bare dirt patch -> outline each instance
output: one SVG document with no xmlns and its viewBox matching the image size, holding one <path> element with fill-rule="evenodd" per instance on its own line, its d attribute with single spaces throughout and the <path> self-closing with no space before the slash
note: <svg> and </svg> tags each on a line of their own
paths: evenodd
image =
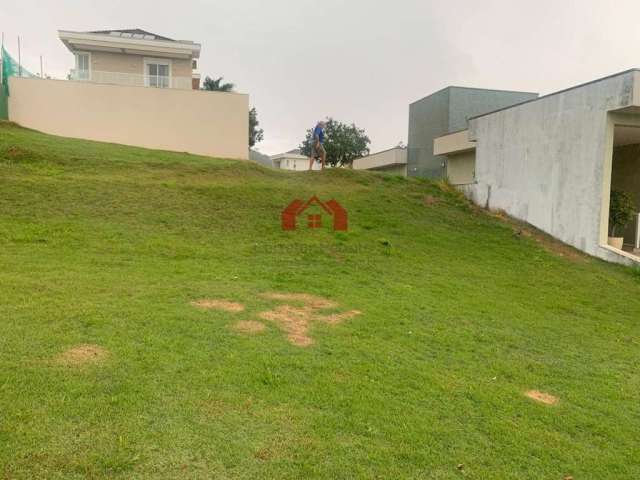
<svg viewBox="0 0 640 480">
<path fill-rule="evenodd" d="M 260 317 L 265 320 L 271 321 L 277 324 L 279 328 L 285 332 L 289 341 L 294 344 L 300 346 L 310 346 L 313 342 L 312 338 L 307 335 L 311 319 L 311 314 L 308 308 L 291 306 L 292 305 L 281 305 L 270 311 L 260 313 Z"/>
<path fill-rule="evenodd" d="M 587 255 L 572 247 L 532 227 L 526 226 L 528 227 L 516 223 L 515 225 L 512 224 L 515 238 L 531 238 L 545 250 L 551 253 L 568 259 L 577 262 L 587 260 Z"/>
<path fill-rule="evenodd" d="M 431 206 L 435 205 L 439 203 L 439 199 L 438 198 L 431 195 L 428 195 L 424 197 L 423 201 L 425 206 Z"/>
<path fill-rule="evenodd" d="M 322 322 L 329 325 L 334 325 L 362 314 L 357 310 L 342 312 L 331 312 L 339 306 L 337 302 L 321 297 L 304 293 L 292 293 L 268 292 L 260 295 L 264 298 L 282 303 L 271 310 L 262 312 L 258 315 L 260 319 L 272 322 L 287 335 L 288 340 L 295 345 L 304 347 L 312 344 L 313 340 L 308 333 L 313 322 Z M 194 307 L 205 309 L 215 309 L 233 313 L 243 312 L 246 308 L 243 304 L 221 299 L 203 299 L 191 302 Z M 241 333 L 253 335 L 262 332 L 266 329 L 266 325 L 260 321 L 244 320 L 234 324 L 233 329 Z M 324 310 L 330 310 L 325 315 Z"/>
<path fill-rule="evenodd" d="M 296 293 L 265 293 L 263 297 L 274 300 L 301 303 L 303 305 L 292 305 L 288 304 L 280 305 L 272 310 L 259 313 L 260 318 L 274 323 L 286 334 L 288 339 L 292 344 L 303 347 L 311 345 L 313 341 L 309 334 L 310 325 L 315 321 L 323 322 L 330 325 L 334 325 L 358 315 L 362 312 L 355 310 L 325 315 L 321 314 L 321 310 L 336 308 L 338 304 L 330 300 L 308 294 Z"/>
<path fill-rule="evenodd" d="M 56 357 L 54 363 L 58 365 L 69 366 L 80 366 L 88 364 L 95 364 L 100 363 L 106 359 L 109 355 L 109 351 L 97 345 L 89 344 L 82 344 L 67 350 Z"/>
<path fill-rule="evenodd" d="M 255 334 L 265 331 L 266 327 L 263 323 L 255 321 L 241 321 L 236 323 L 234 327 L 235 330 L 241 333 L 248 334 Z"/>
<path fill-rule="evenodd" d="M 23 150 L 16 146 L 10 146 L 7 150 L 7 154 L 8 156 L 13 157 L 20 156 L 24 154 Z"/>
<path fill-rule="evenodd" d="M 547 393 L 541 392 L 537 390 L 532 390 L 525 392 L 525 396 L 535 401 L 548 405 L 554 405 L 558 403 L 559 399 L 556 397 Z"/>
<path fill-rule="evenodd" d="M 237 313 L 245 310 L 244 305 L 239 303 L 225 300 L 215 299 L 204 299 L 196 301 L 190 303 L 197 308 L 206 309 L 212 309 L 221 310 L 232 313 Z"/>
<path fill-rule="evenodd" d="M 530 239 L 536 242 L 542 248 L 548 252 L 555 255 L 566 258 L 571 261 L 578 262 L 583 262 L 588 260 L 588 255 L 540 230 L 524 222 L 511 217 L 503 210 L 484 210 L 488 215 L 510 225 L 513 231 L 513 236 L 518 239 Z"/>
<path fill-rule="evenodd" d="M 285 293 L 269 292 L 262 295 L 264 298 L 287 302 L 299 302 L 316 309 L 325 309 L 337 307 L 337 303 L 327 299 L 309 294 L 301 293 Z"/>
</svg>

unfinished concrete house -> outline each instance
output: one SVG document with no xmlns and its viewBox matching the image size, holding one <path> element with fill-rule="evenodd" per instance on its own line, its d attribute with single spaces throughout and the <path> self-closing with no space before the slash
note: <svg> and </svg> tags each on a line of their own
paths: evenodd
<svg viewBox="0 0 640 480">
<path fill-rule="evenodd" d="M 449 86 L 411 104 L 409 108 L 409 123 L 407 157 L 407 175 L 434 179 L 447 177 L 451 180 L 455 178 L 455 173 L 450 170 L 459 170 L 455 159 L 435 154 L 433 150 L 434 139 L 443 135 L 467 129 L 467 121 L 472 117 L 539 97 L 537 93 Z"/>
<path fill-rule="evenodd" d="M 456 174 L 460 188 L 477 204 L 493 209 L 500 209 L 591 255 L 610 261 L 628 264 L 640 264 L 640 153 L 640 70 L 634 69 L 494 111 L 468 118 L 468 130 L 447 134 L 433 140 L 434 155 L 465 159 L 457 165 Z M 622 249 L 609 244 L 609 219 L 611 189 L 628 193 L 635 202 L 636 216 L 626 227 Z"/>
</svg>

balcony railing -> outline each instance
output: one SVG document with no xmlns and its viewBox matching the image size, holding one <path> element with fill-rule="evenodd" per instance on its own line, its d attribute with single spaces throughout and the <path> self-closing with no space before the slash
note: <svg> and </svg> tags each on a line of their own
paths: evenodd
<svg viewBox="0 0 640 480">
<path fill-rule="evenodd" d="M 129 86 L 141 86 L 161 88 L 192 89 L 192 79 L 189 77 L 173 77 L 154 75 L 135 74 L 116 72 L 76 70 L 71 70 L 70 75 L 70 80 L 84 81 L 88 81 L 96 83 Z"/>
</svg>

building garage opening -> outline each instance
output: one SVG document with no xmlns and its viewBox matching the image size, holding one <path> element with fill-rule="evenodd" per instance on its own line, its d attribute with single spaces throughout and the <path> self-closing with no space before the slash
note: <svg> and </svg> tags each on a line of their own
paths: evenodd
<svg viewBox="0 0 640 480">
<path fill-rule="evenodd" d="M 636 255 L 640 255 L 640 126 L 633 126 L 615 125 L 614 130 L 614 144 L 612 162 L 611 189 L 609 216 L 609 245 Z"/>
<path fill-rule="evenodd" d="M 465 130 L 434 138 L 433 150 L 435 155 L 443 156 L 446 176 L 450 183 L 457 186 L 462 186 L 474 183 L 475 179 L 475 149 L 476 147 L 475 142 L 469 141 L 469 130 Z"/>
</svg>

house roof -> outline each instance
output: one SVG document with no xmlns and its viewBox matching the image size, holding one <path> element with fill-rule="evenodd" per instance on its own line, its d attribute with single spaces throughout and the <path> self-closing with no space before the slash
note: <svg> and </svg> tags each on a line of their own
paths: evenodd
<svg viewBox="0 0 640 480">
<path fill-rule="evenodd" d="M 294 160 L 308 160 L 308 157 L 301 155 L 299 150 L 291 150 L 293 151 L 272 155 L 270 158 L 273 160 L 291 159 Z"/>
<path fill-rule="evenodd" d="M 58 30 L 59 38 L 71 52 L 86 51 L 99 51 L 172 58 L 199 58 L 201 46 L 197 43 L 187 40 L 176 40 L 149 32 L 136 27 L 135 29 L 122 29 L 87 31 L 83 32 Z"/>
<path fill-rule="evenodd" d="M 138 28 L 133 29 L 125 29 L 107 30 L 103 30 L 83 32 L 83 33 L 98 34 L 104 34 L 113 36 L 117 37 L 130 38 L 144 39 L 149 40 L 153 40 L 176 41 L 170 38 L 155 34 Z"/>
<path fill-rule="evenodd" d="M 577 85 L 544 95 L 540 96 L 536 98 L 521 102 L 505 107 L 481 114 L 470 117 L 468 120 L 472 120 L 497 113 L 506 110 L 521 106 L 522 105 L 535 102 L 546 99 L 549 97 L 565 93 L 569 91 L 577 89 L 614 78 L 616 77 L 640 72 L 640 68 L 634 68 L 603 77 Z"/>
<path fill-rule="evenodd" d="M 440 89 L 434 92 L 411 103 L 410 105 L 416 104 L 432 97 L 446 91 L 455 90 L 462 90 L 480 92 L 492 92 L 512 94 L 537 95 L 538 97 L 539 93 L 535 92 L 522 91 L 512 90 L 469 87 L 451 85 Z"/>
<path fill-rule="evenodd" d="M 308 208 L 313 204 L 319 205 L 319 206 L 329 214 L 333 214 L 333 212 L 331 208 L 324 202 L 320 201 L 318 197 L 314 195 L 302 206 L 301 207 L 297 212 L 298 215 L 305 211 Z"/>
</svg>

